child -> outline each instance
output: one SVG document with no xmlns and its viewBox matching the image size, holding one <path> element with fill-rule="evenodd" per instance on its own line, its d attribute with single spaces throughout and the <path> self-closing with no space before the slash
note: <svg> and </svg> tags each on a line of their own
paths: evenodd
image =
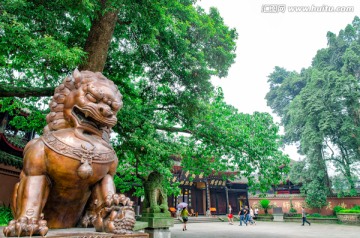
<svg viewBox="0 0 360 238">
<path fill-rule="evenodd" d="M 229 203 L 228 208 L 229 212 L 227 217 L 228 217 L 229 224 L 232 225 L 233 225 L 233 219 L 232 208 L 230 204 Z"/>
</svg>

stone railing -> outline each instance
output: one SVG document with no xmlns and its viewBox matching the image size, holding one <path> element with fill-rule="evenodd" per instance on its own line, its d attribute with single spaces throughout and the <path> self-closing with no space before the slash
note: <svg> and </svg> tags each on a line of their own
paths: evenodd
<svg viewBox="0 0 360 238">
<path fill-rule="evenodd" d="M 338 220 L 342 222 L 342 223 L 351 224 L 360 225 L 360 213 L 342 213 L 340 211 L 337 215 Z"/>
</svg>

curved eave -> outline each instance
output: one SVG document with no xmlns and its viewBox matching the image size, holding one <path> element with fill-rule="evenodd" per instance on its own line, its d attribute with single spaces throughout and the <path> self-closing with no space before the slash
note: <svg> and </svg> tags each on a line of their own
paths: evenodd
<svg viewBox="0 0 360 238">
<path fill-rule="evenodd" d="M 12 155 L 0 150 L 0 163 L 11 166 L 13 166 L 19 169 L 22 169 L 23 163 L 23 162 L 22 158 Z"/>
</svg>

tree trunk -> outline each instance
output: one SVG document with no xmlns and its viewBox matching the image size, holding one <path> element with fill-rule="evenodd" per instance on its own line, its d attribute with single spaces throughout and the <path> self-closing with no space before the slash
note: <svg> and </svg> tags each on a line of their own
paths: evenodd
<svg viewBox="0 0 360 238">
<path fill-rule="evenodd" d="M 318 144 L 316 145 L 315 145 L 317 156 L 316 155 L 317 159 L 316 157 L 318 164 L 318 168 L 319 168 L 324 171 L 324 184 L 326 187 L 326 191 L 328 196 L 331 192 L 331 185 L 328 173 L 327 168 L 323 155 L 322 148 L 322 144 Z"/>
<path fill-rule="evenodd" d="M 119 11 L 106 11 L 107 5 L 107 0 L 100 0 L 102 8 L 94 19 L 91 27 L 84 47 L 84 51 L 87 52 L 87 58 L 85 62 L 80 66 L 79 65 L 79 70 L 89 70 L 95 72 L 102 72 L 104 68 L 107 57 L 108 51 L 115 27 L 117 20 L 117 16 Z M 14 96 L 22 98 L 32 96 L 38 97 L 47 96 L 53 96 L 55 87 L 41 88 L 34 88 L 36 87 L 29 88 L 21 87 L 17 87 L 13 85 L 0 85 L 0 97 L 14 97 Z"/>
<path fill-rule="evenodd" d="M 355 190 L 355 184 L 353 180 L 351 175 L 350 166 L 346 163 L 344 163 L 344 171 L 345 169 L 344 173 L 345 172 L 344 176 L 345 176 L 349 183 L 350 187 L 351 190 Z"/>
<path fill-rule="evenodd" d="M 119 11 L 108 11 L 103 14 L 101 10 L 97 17 L 93 20 L 91 28 L 86 41 L 84 49 L 87 54 L 87 58 L 85 62 L 79 67 L 79 70 L 89 70 L 95 72 L 102 72 L 104 68 L 107 57 L 108 51 L 111 41 L 117 20 L 117 16 Z M 101 1 L 102 6 L 102 10 L 106 9 L 106 0 Z"/>
</svg>

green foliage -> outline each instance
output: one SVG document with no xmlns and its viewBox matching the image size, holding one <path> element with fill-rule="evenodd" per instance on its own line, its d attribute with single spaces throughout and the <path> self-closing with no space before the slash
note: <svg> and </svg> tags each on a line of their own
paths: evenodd
<svg viewBox="0 0 360 238">
<path fill-rule="evenodd" d="M 270 204 L 271 201 L 267 199 L 263 199 L 259 201 L 260 208 L 264 210 L 265 214 L 268 214 L 268 209 L 270 209 L 274 207 L 275 206 L 271 205 Z"/>
<path fill-rule="evenodd" d="M 30 131 L 34 130 L 36 132 L 40 134 L 45 125 L 46 125 L 45 114 L 48 110 L 44 111 L 39 110 L 36 106 L 43 107 L 45 102 L 46 104 L 48 99 L 41 100 L 39 103 L 39 100 L 35 98 L 28 98 L 22 101 L 16 99 L 10 98 L 0 98 L 0 106 L 1 104 L 0 112 L 7 112 L 13 118 L 9 123 L 10 125 L 19 130 L 26 131 Z"/>
<path fill-rule="evenodd" d="M 333 211 L 334 215 L 335 215 L 339 212 L 345 209 L 341 206 L 334 206 Z"/>
<path fill-rule="evenodd" d="M 289 211 L 291 213 L 297 213 L 297 210 L 295 208 L 291 207 Z"/>
<path fill-rule="evenodd" d="M 10 207 L 2 206 L 0 208 L 0 226 L 3 225 L 7 225 L 9 221 L 13 219 L 12 213 Z"/>
<path fill-rule="evenodd" d="M 273 215 L 271 214 L 260 214 L 257 216 L 266 218 L 270 219 L 268 218 L 273 218 Z"/>
<path fill-rule="evenodd" d="M 267 199 L 263 199 L 259 201 L 260 206 L 262 209 L 266 209 L 270 207 L 270 203 L 271 201 Z"/>
<path fill-rule="evenodd" d="M 344 210 L 341 210 L 337 213 L 357 213 L 355 214 L 360 213 L 360 210 L 346 209 L 342 209 Z"/>
<path fill-rule="evenodd" d="M 307 184 L 305 188 L 301 188 L 305 190 L 306 190 L 306 196 L 305 201 L 310 208 L 316 208 L 320 210 L 320 209 L 328 204 L 327 201 L 327 199 L 326 188 L 322 187 L 322 185 L 320 181 L 314 180 L 314 181 Z"/>
<path fill-rule="evenodd" d="M 356 205 L 352 207 L 351 210 L 360 210 L 360 205 Z"/>
<path fill-rule="evenodd" d="M 290 198 L 290 207 L 289 212 L 292 213 L 297 213 L 297 211 L 294 207 L 292 202 L 292 198 Z"/>
<path fill-rule="evenodd" d="M 291 178 L 303 184 L 303 193 L 307 195 L 307 202 L 310 206 L 319 208 L 325 204 L 326 196 L 331 193 L 330 182 L 327 170 L 327 163 L 332 163 L 336 169 L 347 181 L 346 187 L 338 183 L 336 189 L 340 196 L 348 195 L 352 196 L 356 195 L 354 179 L 356 165 L 359 161 L 360 136 L 360 104 L 359 100 L 360 94 L 359 78 L 360 46 L 360 18 L 355 16 L 354 21 L 337 35 L 331 32 L 327 33 L 328 47 L 318 51 L 314 58 L 311 66 L 298 72 L 290 71 L 280 67 L 275 67 L 274 71 L 269 76 L 268 81 L 270 85 L 270 90 L 266 96 L 267 103 L 277 115 L 281 117 L 281 122 L 285 129 L 284 142 L 290 144 L 295 143 L 298 147 L 300 153 L 305 155 L 305 160 L 293 168 Z"/>
<path fill-rule="evenodd" d="M 318 213 L 314 213 L 307 216 L 310 217 L 318 217 L 316 218 L 321 217 L 322 217 L 322 215 Z"/>
<path fill-rule="evenodd" d="M 345 197 L 355 196 L 358 194 L 357 193 L 356 189 L 351 189 L 351 185 L 348 178 L 347 178 L 342 174 L 338 174 L 331 177 L 331 178 L 333 189 L 333 191 L 338 195 L 336 196 L 340 198 Z M 358 177 L 354 175 L 352 175 L 351 182 L 352 180 L 354 184 L 358 179 Z"/>
<path fill-rule="evenodd" d="M 193 4 L 197 1 L 154 1 L 108 0 L 108 7 L 101 5 L 102 1 L 95 0 L 79 1 L 62 0 L 48 1 L 18 1 L 6 0 L 1 4 L 0 19 L 0 93 L 2 85 L 12 85 L 16 93 L 16 87 L 27 87 L 29 91 L 57 85 L 66 75 L 83 62 L 88 53 L 84 47 L 88 37 L 93 38 L 92 26 L 98 15 L 108 11 L 118 11 L 117 23 L 113 33 L 103 73 L 116 84 L 123 95 L 124 106 L 118 115 L 118 122 L 114 129 L 112 141 L 119 160 L 119 166 L 115 180 L 116 186 L 122 193 L 134 189 L 137 196 L 143 195 L 142 183 L 151 171 L 157 171 L 164 175 L 164 185 L 169 193 L 178 194 L 178 184 L 170 182 L 172 177 L 173 157 L 181 158 L 183 168 L 197 174 L 204 172 L 208 175 L 215 171 L 238 171 L 240 176 L 248 178 L 252 190 L 267 191 L 271 185 L 279 183 L 282 173 L 288 172 L 289 158 L 281 152 L 282 141 L 279 135 L 279 128 L 270 114 L 257 112 L 251 115 L 240 113 L 233 107 L 225 103 L 222 91 L 213 87 L 210 80 L 212 76 L 225 77 L 235 58 L 237 31 L 225 25 L 218 11 L 214 7 L 208 13 Z M 40 134 L 44 125 L 47 108 L 48 98 L 27 98 L 19 99 L 19 103 L 32 111 L 28 118 L 15 116 L 11 124 L 24 130 L 34 129 Z M 1 110 L 10 111 L 18 107 L 17 100 L 12 99 Z"/>
</svg>

